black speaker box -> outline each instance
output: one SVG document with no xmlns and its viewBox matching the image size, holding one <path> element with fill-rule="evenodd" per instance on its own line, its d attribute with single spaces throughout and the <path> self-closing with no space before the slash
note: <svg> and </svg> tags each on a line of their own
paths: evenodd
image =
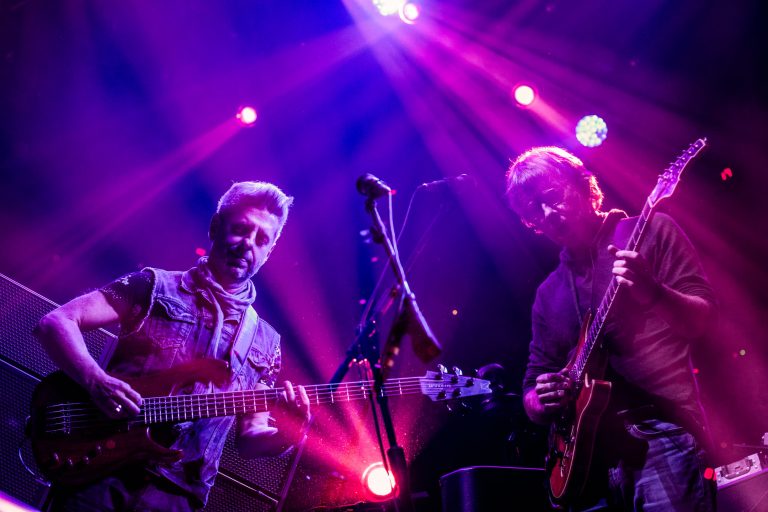
<svg viewBox="0 0 768 512">
<path fill-rule="evenodd" d="M 206 512 L 231 512 L 237 510 L 247 510 L 255 512 L 270 512 L 276 510 L 283 499 L 291 466 L 295 458 L 295 447 L 280 456 L 259 458 L 247 460 L 239 457 L 235 445 L 235 427 L 230 432 L 224 448 L 216 481 L 205 508 Z"/>
<path fill-rule="evenodd" d="M 717 492 L 718 512 L 768 512 L 768 469 L 763 469 L 762 471 L 745 477 L 739 480 L 719 486 Z"/>
<path fill-rule="evenodd" d="M 0 409 L 0 422 L 4 428 L 0 440 L 0 490 L 7 495 L 36 508 L 41 508 L 48 493 L 48 485 L 31 474 L 22 462 L 22 457 L 29 462 L 33 461 L 31 450 L 24 437 L 25 420 L 29 413 L 29 405 L 32 392 L 39 381 L 34 377 L 0 359 L 0 379 L 3 396 L 3 405 Z"/>
<path fill-rule="evenodd" d="M 550 510 L 545 482 L 545 473 L 543 469 L 531 468 L 487 466 L 475 466 L 456 470 L 441 477 L 440 482 L 443 512 L 505 512 L 524 511 L 529 512 Z"/>
<path fill-rule="evenodd" d="M 41 377 L 56 369 L 54 365 L 31 332 L 42 317 L 58 305 L 0 273 L 0 389 L 4 398 L 0 413 L 4 433 L 0 438 L 0 491 L 22 502 L 38 508 L 42 506 L 48 491 L 48 485 L 28 470 L 22 462 L 22 458 L 33 467 L 31 450 L 25 442 L 24 429 L 32 392 Z M 84 338 L 89 351 L 97 361 L 106 355 L 114 345 L 115 337 L 105 330 L 89 332 Z"/>
<path fill-rule="evenodd" d="M 24 440 L 24 428 L 32 392 L 41 377 L 57 369 L 31 333 L 41 318 L 56 307 L 55 303 L 0 273 L 0 390 L 5 398 L 0 410 L 3 433 L 0 438 L 0 491 L 22 502 L 37 508 L 41 508 L 48 493 L 48 485 L 31 474 L 20 461 L 19 449 L 27 461 L 32 461 L 32 455 Z M 283 494 L 296 451 L 292 450 L 280 456 L 246 460 L 239 458 L 234 447 L 234 429 L 230 432 L 220 463 L 220 471 L 205 510 L 217 512 L 232 512 L 238 510 L 251 510 L 255 512 L 270 512 L 276 510 Z M 84 336 L 89 353 L 103 365 L 113 352 L 116 344 L 116 336 L 104 330 L 87 332 Z"/>
</svg>

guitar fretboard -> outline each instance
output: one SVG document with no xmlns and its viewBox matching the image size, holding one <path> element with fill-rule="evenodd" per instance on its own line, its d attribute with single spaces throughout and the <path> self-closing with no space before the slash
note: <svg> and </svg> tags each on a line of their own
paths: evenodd
<svg viewBox="0 0 768 512">
<path fill-rule="evenodd" d="M 236 391 L 207 394 L 179 395 L 147 398 L 143 400 L 140 416 L 145 424 L 152 424 L 269 411 L 282 395 L 284 388 Z M 348 383 L 330 384 L 304 386 L 311 404 L 314 405 L 370 399 L 375 392 L 372 380 Z M 423 376 L 403 379 L 394 379 L 385 383 L 380 392 L 386 396 L 400 396 L 421 393 Z"/>
<path fill-rule="evenodd" d="M 269 411 L 283 396 L 283 388 L 247 390 L 202 394 L 176 395 L 144 398 L 138 416 L 124 420 L 114 420 L 103 415 L 92 402 L 71 402 L 57 403 L 46 406 L 43 414 L 46 433 L 70 433 L 98 428 L 112 428 L 118 422 L 130 427 L 134 425 L 148 425 Z M 426 376 L 388 379 L 377 392 L 372 380 L 304 386 L 311 405 L 320 405 L 371 399 L 377 396 L 398 396 L 422 394 L 433 400 L 447 400 L 491 393 L 490 382 L 482 379 L 427 371 Z"/>
<path fill-rule="evenodd" d="M 646 201 L 627 243 L 626 250 L 637 251 L 655 207 L 660 200 L 671 195 L 679 180 L 680 175 L 689 161 L 701 151 L 706 144 L 706 139 L 699 139 L 688 147 L 676 160 L 667 167 L 660 177 L 656 186 Z M 591 354 L 598 339 L 603 333 L 605 322 L 620 288 L 620 284 L 614 275 L 595 313 L 586 335 L 584 345 L 575 360 L 568 375 L 576 384 L 581 382 Z"/>
</svg>

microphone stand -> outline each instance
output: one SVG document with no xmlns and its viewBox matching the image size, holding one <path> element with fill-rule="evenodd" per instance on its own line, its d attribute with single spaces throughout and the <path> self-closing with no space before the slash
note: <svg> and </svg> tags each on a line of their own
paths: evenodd
<svg viewBox="0 0 768 512">
<path fill-rule="evenodd" d="M 375 364 L 371 365 L 376 393 L 389 445 L 387 452 L 387 457 L 399 491 L 395 498 L 396 510 L 404 512 L 413 512 L 414 510 L 410 489 L 410 483 L 404 451 L 397 443 L 393 422 L 386 395 L 381 392 L 384 379 L 383 373 L 393 365 L 391 357 L 397 354 L 401 339 L 406 333 L 407 323 L 406 312 L 408 307 L 407 302 L 413 302 L 413 295 L 407 282 L 401 263 L 397 257 L 391 240 L 387 237 L 385 227 L 376 207 L 375 197 L 369 196 L 365 204 L 366 210 L 371 216 L 373 221 L 371 231 L 373 240 L 384 247 L 400 288 L 403 298 L 388 336 L 386 347 L 394 347 L 393 354 L 385 355 L 388 359 L 383 367 Z"/>
</svg>

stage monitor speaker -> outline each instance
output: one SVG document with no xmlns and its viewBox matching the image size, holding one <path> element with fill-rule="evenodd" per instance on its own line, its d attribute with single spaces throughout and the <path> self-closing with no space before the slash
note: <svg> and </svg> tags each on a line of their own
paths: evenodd
<svg viewBox="0 0 768 512">
<path fill-rule="evenodd" d="M 228 436 L 220 462 L 219 473 L 205 509 L 208 512 L 231 512 L 235 510 L 248 510 L 256 512 L 271 512 L 276 510 L 288 482 L 288 475 L 295 456 L 295 447 L 278 456 L 243 459 L 238 456 L 235 444 L 236 428 L 232 428 Z"/>
<path fill-rule="evenodd" d="M 0 357 L 39 377 L 44 376 L 57 369 L 32 333 L 39 320 L 46 314 L 55 309 L 58 305 L 8 277 L 0 273 Z M 84 337 L 89 353 L 100 363 L 113 352 L 116 339 L 114 335 L 102 329 L 85 333 Z"/>
<path fill-rule="evenodd" d="M 0 379 L 3 396 L 3 405 L 0 409 L 0 423 L 3 427 L 0 444 L 0 490 L 7 495 L 36 508 L 41 508 L 48 493 L 48 485 L 35 477 L 26 468 L 22 462 L 22 458 L 34 467 L 31 449 L 25 439 L 25 420 L 29 413 L 29 406 L 32 392 L 39 381 L 35 377 L 0 359 Z"/>
<path fill-rule="evenodd" d="M 0 441 L 0 491 L 22 502 L 37 508 L 42 506 L 48 491 L 48 485 L 34 476 L 23 466 L 19 456 L 19 449 L 27 462 L 34 467 L 32 455 L 24 436 L 25 421 L 28 415 L 32 392 L 41 377 L 55 370 L 55 366 L 32 333 L 41 318 L 55 308 L 56 304 L 4 275 L 0 273 L 0 390 L 4 398 L 4 403 L 0 410 L 0 419 L 4 429 Z M 86 334 L 85 339 L 88 350 L 96 360 L 100 361 L 110 353 L 114 346 L 115 336 L 104 330 L 97 330 Z"/>
<path fill-rule="evenodd" d="M 459 469 L 440 477 L 442 512 L 485 512 L 502 511 L 507 512 L 522 511 L 529 512 L 550 510 L 545 483 L 545 473 L 543 469 L 531 468 L 485 466 L 476 466 Z"/>
<path fill-rule="evenodd" d="M 718 512 L 768 512 L 768 468 L 761 471 L 750 475 L 735 481 L 719 485 L 717 492 Z"/>
</svg>

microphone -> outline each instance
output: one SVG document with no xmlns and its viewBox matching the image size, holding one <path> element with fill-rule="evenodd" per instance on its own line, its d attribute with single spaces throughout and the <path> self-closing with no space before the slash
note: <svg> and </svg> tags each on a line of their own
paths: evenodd
<svg viewBox="0 0 768 512">
<path fill-rule="evenodd" d="M 474 177 L 466 173 L 463 173 L 458 175 L 420 184 L 417 188 L 429 189 L 433 188 L 438 187 L 444 184 L 465 184 L 463 183 L 474 185 L 475 181 Z"/>
<path fill-rule="evenodd" d="M 375 199 L 392 193 L 392 189 L 383 181 L 370 173 L 366 173 L 358 178 L 356 183 L 356 187 L 359 193 L 371 199 Z"/>
</svg>

